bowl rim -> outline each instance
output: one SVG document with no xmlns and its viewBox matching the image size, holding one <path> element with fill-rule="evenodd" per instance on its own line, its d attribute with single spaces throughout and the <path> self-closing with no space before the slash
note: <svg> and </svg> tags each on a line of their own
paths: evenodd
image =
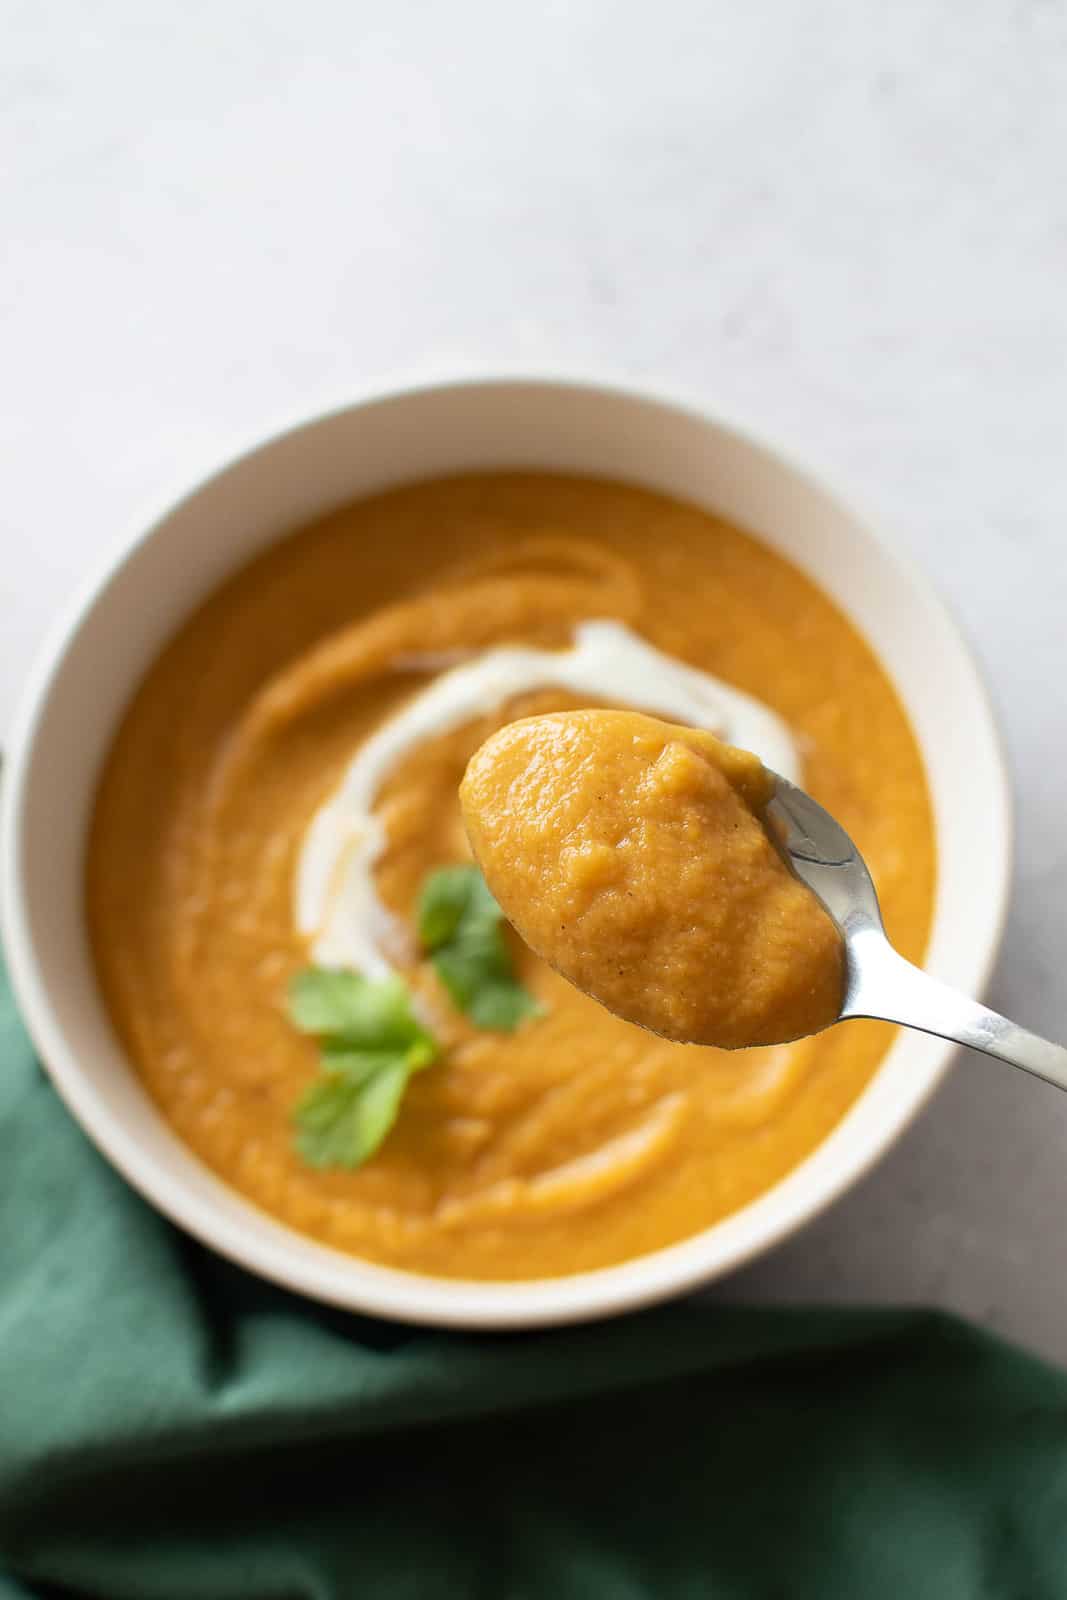
<svg viewBox="0 0 1067 1600">
<path fill-rule="evenodd" d="M 820 1215 L 877 1164 L 925 1106 L 960 1052 L 940 1041 L 936 1059 L 874 1137 L 848 1151 L 832 1172 L 784 1214 L 757 1225 L 719 1260 L 702 1259 L 738 1218 L 751 1219 L 820 1154 L 853 1107 L 803 1161 L 739 1211 L 676 1243 L 611 1266 L 552 1278 L 512 1281 L 445 1278 L 378 1265 L 318 1243 L 238 1197 L 248 1219 L 235 1221 L 144 1155 L 69 1046 L 52 1008 L 48 983 L 28 925 L 20 868 L 27 779 L 40 726 L 67 654 L 97 602 L 120 571 L 185 503 L 289 438 L 380 402 L 406 400 L 433 392 L 484 389 L 562 390 L 647 405 L 669 417 L 713 428 L 833 506 L 923 600 L 952 644 L 985 739 L 996 790 L 990 798 L 999 836 L 989 842 L 993 873 L 982 956 L 975 963 L 974 993 L 981 995 L 995 964 L 1005 928 L 1012 875 L 1014 805 L 1005 747 L 988 688 L 970 645 L 932 580 L 908 554 L 896 548 L 850 494 L 846 499 L 831 480 L 761 433 L 678 388 L 607 377 L 496 368 L 488 371 L 384 381 L 310 414 L 303 412 L 221 454 L 214 465 L 134 519 L 91 568 L 49 630 L 25 680 L 11 726 L 0 806 L 0 926 L 13 993 L 34 1045 L 59 1095 L 92 1142 L 138 1193 L 172 1222 L 229 1260 L 285 1288 L 338 1307 L 417 1324 L 504 1330 L 560 1325 L 616 1315 L 698 1288 L 772 1249 Z M 216 1178 L 212 1181 L 232 1197 L 238 1193 Z"/>
</svg>

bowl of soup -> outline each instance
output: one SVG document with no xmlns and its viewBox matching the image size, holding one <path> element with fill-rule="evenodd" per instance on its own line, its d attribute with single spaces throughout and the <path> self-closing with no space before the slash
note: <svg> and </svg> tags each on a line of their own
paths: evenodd
<svg viewBox="0 0 1067 1600">
<path fill-rule="evenodd" d="M 825 486 L 740 430 L 659 396 L 576 382 L 502 379 L 438 384 L 368 399 L 288 429 L 235 459 L 130 538 L 65 619 L 35 670 L 10 744 L 1 845 L 5 943 L 16 994 L 45 1065 L 74 1117 L 129 1182 L 178 1225 L 244 1267 L 322 1301 L 406 1321 L 517 1328 L 616 1313 L 708 1282 L 784 1238 L 857 1180 L 916 1115 L 952 1058 L 944 1042 L 863 1021 L 748 1050 L 685 1045 L 620 1020 L 570 984 L 515 936 L 478 880 L 460 818 L 459 787 L 473 753 L 517 719 L 607 708 L 704 728 L 806 786 L 848 828 L 871 866 L 894 943 L 944 981 L 979 993 L 1001 936 L 1011 857 L 1008 788 L 996 730 L 970 654 L 930 587 Z"/>
</svg>

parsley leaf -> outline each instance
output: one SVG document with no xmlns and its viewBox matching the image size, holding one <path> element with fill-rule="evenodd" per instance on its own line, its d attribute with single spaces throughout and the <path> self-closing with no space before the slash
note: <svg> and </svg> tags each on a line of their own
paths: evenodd
<svg viewBox="0 0 1067 1600">
<path fill-rule="evenodd" d="M 297 974 L 292 981 L 289 998 L 291 1019 L 301 1031 L 326 1036 L 355 1049 L 406 1048 L 421 1031 L 412 1014 L 407 986 L 398 975 L 374 981 L 352 971 L 312 967 Z"/>
<path fill-rule="evenodd" d="M 524 1019 L 542 1014 L 543 1008 L 516 979 L 503 928 L 503 915 L 477 866 L 456 865 L 434 871 L 424 883 L 419 903 L 418 926 L 420 940 L 431 957 L 437 975 L 457 1007 L 482 1029 L 513 1032 Z"/>
<path fill-rule="evenodd" d="M 432 951 L 454 939 L 462 927 L 498 922 L 502 914 L 480 870 L 471 864 L 461 864 L 441 868 L 431 873 L 424 882 L 419 904 L 419 937 L 425 947 Z"/>
<path fill-rule="evenodd" d="M 436 1059 L 437 1042 L 415 1019 L 406 986 L 398 976 L 375 981 L 353 972 L 310 967 L 293 978 L 289 995 L 290 1018 L 300 1030 L 320 1037 L 323 1075 L 312 1084 L 294 1111 L 297 1148 L 309 1165 L 358 1167 L 378 1148 L 394 1124 L 409 1077 Z"/>
<path fill-rule="evenodd" d="M 314 1082 L 296 1108 L 297 1148 L 307 1163 L 317 1167 L 338 1166 L 353 1168 L 361 1165 L 378 1147 L 394 1123 L 408 1079 L 408 1072 L 402 1062 L 393 1060 L 361 1084 L 343 1073 L 327 1073 Z"/>
</svg>

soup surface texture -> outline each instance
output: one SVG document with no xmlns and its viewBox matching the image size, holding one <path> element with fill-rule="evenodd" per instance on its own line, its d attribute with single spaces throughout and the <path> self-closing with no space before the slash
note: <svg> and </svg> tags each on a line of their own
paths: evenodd
<svg viewBox="0 0 1067 1600">
<path fill-rule="evenodd" d="M 729 1048 L 786 1043 L 830 1026 L 840 1014 L 844 974 L 841 936 L 815 896 L 791 872 L 765 830 L 761 814 L 775 782 L 756 756 L 722 743 L 714 735 L 625 710 L 593 709 L 518 720 L 495 733 L 471 760 L 459 791 L 465 828 L 490 889 L 524 940 L 565 977 L 620 1016 L 676 1041 Z"/>
<path fill-rule="evenodd" d="M 610 1015 L 510 935 L 517 975 L 543 1008 L 509 1034 L 478 1028 L 455 1007 L 416 941 L 414 910 L 428 873 L 469 857 L 457 792 L 469 758 L 496 729 L 519 717 L 614 704 L 709 728 L 780 769 L 795 751 L 795 775 L 850 831 L 874 872 L 890 935 L 908 958 L 922 959 L 932 907 L 935 868 L 932 820 L 919 752 L 895 693 L 868 645 L 812 582 L 755 538 L 698 509 L 632 486 L 563 476 L 499 473 L 424 482 L 356 503 L 279 542 L 210 596 L 152 666 L 125 716 L 101 779 L 87 858 L 87 908 L 100 983 L 118 1034 L 165 1118 L 207 1164 L 264 1210 L 334 1247 L 401 1268 L 447 1276 L 512 1279 L 571 1273 L 619 1262 L 689 1236 L 742 1206 L 780 1179 L 827 1135 L 869 1080 L 893 1035 L 885 1025 L 852 1022 L 794 1043 L 730 1052 L 672 1043 Z M 310 964 L 340 965 L 351 962 L 401 973 L 438 1045 L 438 1059 L 412 1077 L 389 1136 L 359 1169 L 309 1166 L 294 1144 L 292 1113 L 318 1072 L 318 1045 L 291 1025 L 286 998 L 293 975 Z M 352 819 L 355 765 L 377 751 L 369 832 Z M 701 672 L 721 681 L 724 725 L 690 711 L 690 699 L 716 701 Z M 453 717 L 422 715 L 436 692 L 451 695 Z M 455 676 L 472 660 L 482 676 L 473 687 Z M 571 650 L 582 673 L 551 670 Z"/>
</svg>

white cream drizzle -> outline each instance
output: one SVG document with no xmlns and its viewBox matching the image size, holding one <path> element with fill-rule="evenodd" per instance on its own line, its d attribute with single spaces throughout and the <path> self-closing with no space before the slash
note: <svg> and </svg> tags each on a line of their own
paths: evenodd
<svg viewBox="0 0 1067 1600">
<path fill-rule="evenodd" d="M 796 782 L 800 775 L 796 746 L 785 724 L 759 701 L 655 649 L 621 623 L 597 619 L 576 625 L 573 648 L 557 651 L 497 646 L 443 672 L 360 746 L 335 793 L 318 810 L 306 831 L 298 862 L 295 889 L 295 915 L 298 932 L 309 941 L 312 960 L 323 966 L 356 970 L 374 978 L 393 970 L 383 951 L 395 937 L 394 922 L 374 892 L 373 869 L 386 844 L 384 828 L 372 810 L 382 784 L 399 762 L 427 738 L 448 733 L 521 693 L 555 687 L 604 702 L 627 705 L 707 730 L 760 756 L 765 765 Z"/>
</svg>

